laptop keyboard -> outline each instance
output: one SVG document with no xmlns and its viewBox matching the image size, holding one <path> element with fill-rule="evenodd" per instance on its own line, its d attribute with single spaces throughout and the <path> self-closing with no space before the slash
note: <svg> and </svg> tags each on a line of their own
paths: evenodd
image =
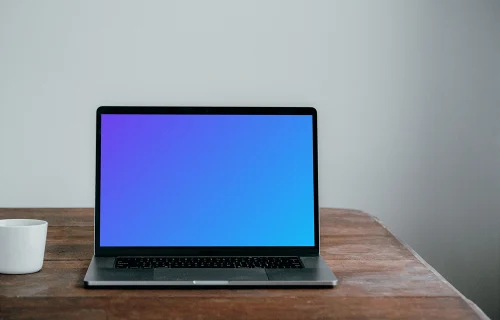
<svg viewBox="0 0 500 320">
<path fill-rule="evenodd" d="M 115 261 L 115 268 L 124 269 L 164 268 L 270 268 L 274 269 L 283 268 L 304 268 L 299 257 L 118 257 Z"/>
</svg>

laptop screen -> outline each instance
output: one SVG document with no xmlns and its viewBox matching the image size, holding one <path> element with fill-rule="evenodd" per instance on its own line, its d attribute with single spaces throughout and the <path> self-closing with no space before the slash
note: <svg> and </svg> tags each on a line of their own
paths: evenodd
<svg viewBox="0 0 500 320">
<path fill-rule="evenodd" d="M 232 115 L 158 114 L 101 114 L 100 219 L 100 243 L 102 247 L 207 247 L 314 246 L 314 183 L 313 150 L 313 119 L 311 115 Z"/>
</svg>

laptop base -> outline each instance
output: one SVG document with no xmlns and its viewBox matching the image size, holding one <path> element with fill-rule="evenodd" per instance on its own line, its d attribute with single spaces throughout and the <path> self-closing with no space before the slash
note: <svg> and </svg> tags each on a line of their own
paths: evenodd
<svg viewBox="0 0 500 320">
<path fill-rule="evenodd" d="M 84 279 L 85 287 L 136 287 L 140 286 L 184 287 L 304 287 L 332 287 L 337 285 L 337 280 L 327 264 L 320 256 L 310 257 L 300 257 L 305 268 L 295 269 L 235 268 L 168 268 L 146 269 L 118 269 L 114 268 L 115 257 L 98 257 L 94 256 L 89 267 Z"/>
</svg>

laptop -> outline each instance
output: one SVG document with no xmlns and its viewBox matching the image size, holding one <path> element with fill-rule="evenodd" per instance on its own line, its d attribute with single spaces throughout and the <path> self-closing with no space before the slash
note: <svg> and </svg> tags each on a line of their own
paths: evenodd
<svg viewBox="0 0 500 320">
<path fill-rule="evenodd" d="M 84 278 L 85 287 L 114 286 L 218 287 L 285 286 L 334 287 L 337 279 L 319 253 L 318 158 L 317 151 L 317 114 L 315 108 L 235 107 L 98 107 L 96 116 L 95 252 Z"/>
</svg>

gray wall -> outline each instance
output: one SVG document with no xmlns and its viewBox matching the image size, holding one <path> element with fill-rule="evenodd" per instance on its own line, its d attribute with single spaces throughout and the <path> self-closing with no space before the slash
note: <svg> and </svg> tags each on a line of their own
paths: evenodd
<svg viewBox="0 0 500 320">
<path fill-rule="evenodd" d="M 453 284 L 492 316 L 499 320 L 500 215 L 500 1 L 314 1 L 283 0 L 240 1 L 228 0 L 128 1 L 36 1 L 1 0 L 0 10 L 0 206 L 32 207 L 43 206 L 68 207 L 93 206 L 94 146 L 94 109 L 100 105 L 314 105 L 319 112 L 321 206 L 361 208 L 378 216 L 399 236 L 412 246 Z"/>
</svg>

